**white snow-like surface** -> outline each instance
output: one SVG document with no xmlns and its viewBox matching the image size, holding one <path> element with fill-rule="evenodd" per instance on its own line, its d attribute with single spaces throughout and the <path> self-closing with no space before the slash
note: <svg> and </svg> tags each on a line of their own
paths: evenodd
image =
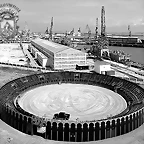
<svg viewBox="0 0 144 144">
<path fill-rule="evenodd" d="M 25 55 L 24 54 L 22 50 L 19 45 L 20 44 L 0 44 L 0 62 L 4 62 L 8 63 L 17 64 L 23 65 L 27 64 Z M 19 61 L 19 60 L 23 60 L 24 61 Z"/>
<path fill-rule="evenodd" d="M 19 104 L 24 110 L 41 117 L 44 116 L 48 118 L 53 118 L 54 113 L 65 112 L 70 114 L 70 120 L 74 120 L 78 119 L 82 121 L 85 120 L 97 120 L 105 118 L 107 118 L 107 116 L 119 114 L 121 112 L 127 107 L 127 104 L 124 98 L 118 94 L 108 89 L 96 86 L 80 84 L 55 84 L 51 85 L 41 86 L 40 87 L 30 90 L 23 94 L 22 94 L 20 99 L 18 100 Z"/>
</svg>

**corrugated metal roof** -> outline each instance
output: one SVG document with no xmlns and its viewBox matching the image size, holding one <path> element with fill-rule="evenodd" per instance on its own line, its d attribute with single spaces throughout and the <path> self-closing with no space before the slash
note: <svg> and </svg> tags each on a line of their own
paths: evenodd
<svg viewBox="0 0 144 144">
<path fill-rule="evenodd" d="M 34 40 L 31 41 L 43 47 L 44 48 L 49 50 L 54 53 L 57 53 L 64 50 L 68 49 L 72 49 L 74 48 L 70 48 L 70 47 L 55 43 L 47 40 L 43 40 L 43 39 L 38 38 Z"/>
</svg>

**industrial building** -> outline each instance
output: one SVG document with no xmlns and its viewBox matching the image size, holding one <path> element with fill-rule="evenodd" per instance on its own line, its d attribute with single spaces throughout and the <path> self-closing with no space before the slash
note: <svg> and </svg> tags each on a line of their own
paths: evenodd
<svg viewBox="0 0 144 144">
<path fill-rule="evenodd" d="M 42 67 L 46 67 L 48 59 L 47 58 L 43 53 L 39 52 L 37 52 L 37 58 L 36 56 L 37 61 L 41 64 Z"/>
<path fill-rule="evenodd" d="M 39 52 L 35 47 L 30 47 L 29 45 L 30 48 L 29 49 L 36 60 L 37 56 L 38 51 Z"/>
<path fill-rule="evenodd" d="M 115 75 L 115 71 L 111 69 L 111 65 L 110 64 L 103 61 L 97 60 L 96 60 L 94 64 L 94 71 L 100 74 L 109 75 L 114 76 Z"/>
<path fill-rule="evenodd" d="M 38 56 L 37 60 L 45 67 L 49 67 L 53 69 L 64 69 L 62 70 L 74 69 L 76 68 L 76 64 L 79 65 L 86 65 L 86 56 L 87 54 L 81 51 L 71 48 L 67 46 L 61 45 L 50 41 L 37 38 L 37 39 L 31 41 L 31 45 L 30 43 L 29 48 L 32 51 L 31 49 L 36 49 L 38 50 L 34 52 L 40 53 L 36 55 Z M 41 56 L 42 54 L 44 56 Z M 41 53 L 41 55 L 39 54 Z M 46 59 L 47 57 L 47 61 Z M 37 52 L 38 51 L 40 52 Z"/>
</svg>

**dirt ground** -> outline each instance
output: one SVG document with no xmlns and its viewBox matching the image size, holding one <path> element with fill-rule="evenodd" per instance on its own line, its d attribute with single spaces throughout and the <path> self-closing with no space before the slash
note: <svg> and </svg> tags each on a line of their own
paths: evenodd
<svg viewBox="0 0 144 144">
<path fill-rule="evenodd" d="M 53 144 L 57 143 L 62 144 L 69 144 L 73 142 L 59 142 L 48 140 L 46 140 L 40 137 L 36 136 L 30 136 L 20 132 L 14 129 L 6 124 L 2 121 L 0 119 L 0 144 Z M 142 125 L 142 126 L 135 130 L 127 134 L 117 137 L 104 140 L 95 142 L 84 142 L 87 144 L 89 143 L 94 144 L 144 144 L 144 125 Z M 4 84 L 8 82 L 8 81 L 19 77 L 22 76 L 30 74 L 31 74 L 35 73 L 31 71 L 17 70 L 19 69 L 4 68 L 0 67 L 0 87 Z"/>
<path fill-rule="evenodd" d="M 109 116 L 113 116 L 118 114 L 120 113 L 127 108 L 127 104 L 124 98 L 118 94 L 108 89 L 96 86 L 81 84 L 65 84 L 61 83 L 63 84 L 57 84 L 41 86 L 27 91 L 25 93 L 21 94 L 21 98 L 18 101 L 19 105 L 26 111 L 35 115 L 37 115 L 41 117 L 45 116 L 49 119 L 52 119 L 54 114 L 58 113 L 63 111 L 70 114 L 70 116 L 69 120 L 78 120 L 80 121 L 105 119 Z"/>
</svg>

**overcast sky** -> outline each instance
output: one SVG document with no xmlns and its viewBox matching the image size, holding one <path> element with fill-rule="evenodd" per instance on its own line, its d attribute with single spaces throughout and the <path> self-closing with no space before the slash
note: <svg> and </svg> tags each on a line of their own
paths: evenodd
<svg viewBox="0 0 144 144">
<path fill-rule="evenodd" d="M 80 26 L 82 31 L 85 31 L 87 23 L 93 32 L 94 31 L 95 21 L 97 17 L 99 18 L 99 22 L 100 24 L 101 8 L 103 4 L 105 6 L 106 16 L 106 20 L 107 32 L 127 32 L 127 27 L 130 23 L 132 32 L 140 31 L 144 32 L 144 0 L 0 0 L 0 3 L 11 3 L 15 5 L 21 9 L 20 13 L 19 14 L 19 19 L 18 24 L 22 30 L 24 28 L 25 20 L 27 23 L 29 28 L 33 31 L 41 31 L 41 32 L 45 31 L 47 26 L 49 27 L 50 26 L 50 22 L 52 15 L 54 18 L 54 31 L 64 31 L 68 30 L 69 32 L 73 27 L 77 32 L 77 30 Z"/>
</svg>

